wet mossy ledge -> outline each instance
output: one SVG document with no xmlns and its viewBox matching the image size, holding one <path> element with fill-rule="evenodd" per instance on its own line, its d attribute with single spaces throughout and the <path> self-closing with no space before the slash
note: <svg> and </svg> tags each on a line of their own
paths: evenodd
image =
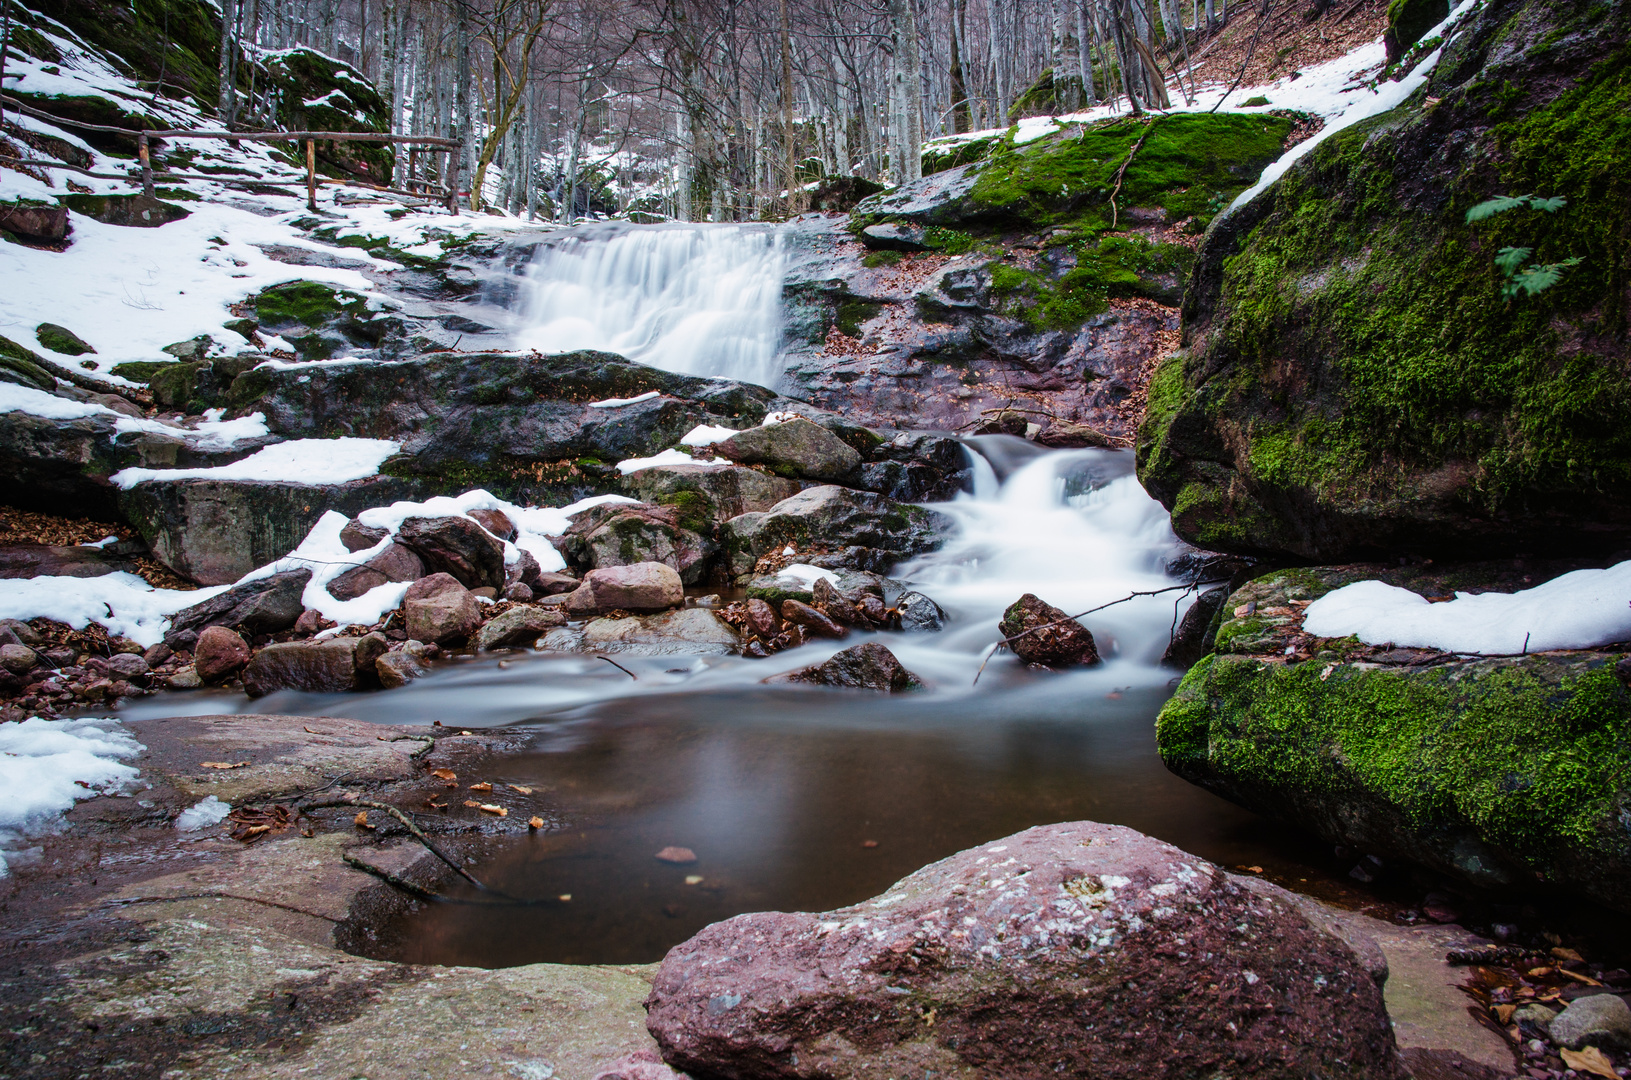
<svg viewBox="0 0 1631 1080">
<path fill-rule="evenodd" d="M 1201 248 L 1184 300 L 1184 347 L 1155 374 L 1138 448 L 1141 481 L 1169 508 L 1180 536 L 1208 548 L 1330 562 L 1401 551 L 1448 557 L 1607 550 L 1631 530 L 1631 343 L 1627 321 L 1631 274 L 1631 10 L 1622 5 L 1530 1 L 1487 4 L 1449 46 L 1427 85 L 1402 106 L 1330 137 L 1252 202 L 1215 222 Z M 1505 296 L 1495 256 L 1505 247 L 1532 247 L 1529 263 L 1548 264 L 1579 258 L 1556 285 L 1535 295 Z M 1493 196 L 1530 194 L 1568 200 L 1552 214 L 1526 207 L 1469 224 L 1466 211 Z"/>
<path fill-rule="evenodd" d="M 1512 657 L 1458 657 L 1430 650 L 1364 646 L 1355 639 L 1311 640 L 1300 630 L 1303 607 L 1332 588 L 1371 576 L 1423 586 L 1377 566 L 1282 571 L 1250 582 L 1227 600 L 1213 652 L 1190 670 L 1156 721 L 1159 752 L 1171 771 L 1236 803 L 1366 853 L 1411 862 L 1485 888 L 1573 894 L 1625 912 L 1631 907 L 1631 657 L 1617 650 L 1585 650 Z"/>
</svg>

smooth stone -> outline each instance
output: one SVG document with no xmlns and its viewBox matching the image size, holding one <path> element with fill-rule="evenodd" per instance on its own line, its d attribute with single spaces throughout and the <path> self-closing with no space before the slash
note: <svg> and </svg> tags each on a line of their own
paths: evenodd
<svg viewBox="0 0 1631 1080">
<path fill-rule="evenodd" d="M 1612 993 L 1600 993 L 1575 999 L 1550 1022 L 1549 1032 L 1553 1041 L 1572 1050 L 1578 1050 L 1588 1045 L 1631 1049 L 1631 1009 L 1621 997 Z"/>
<path fill-rule="evenodd" d="M 1033 594 L 1026 593 L 1006 610 L 999 624 L 999 631 L 1012 651 L 1025 663 L 1056 667 L 1097 665 L 1100 661 L 1092 633 L 1069 617 L 1068 613 L 1041 600 Z"/>
<path fill-rule="evenodd" d="M 250 659 L 249 647 L 238 633 L 224 626 L 211 626 L 205 628 L 199 635 L 193 651 L 195 669 L 200 679 L 207 684 L 218 683 L 247 664 Z"/>
</svg>

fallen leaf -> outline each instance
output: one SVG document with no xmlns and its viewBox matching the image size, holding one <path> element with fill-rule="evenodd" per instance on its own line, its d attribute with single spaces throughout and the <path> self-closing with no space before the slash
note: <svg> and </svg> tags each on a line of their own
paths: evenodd
<svg viewBox="0 0 1631 1080">
<path fill-rule="evenodd" d="M 1584 962 L 1584 957 L 1577 951 L 1573 949 L 1561 947 L 1550 949 L 1550 954 L 1557 960 L 1568 962 Z"/>
<path fill-rule="evenodd" d="M 479 804 L 479 808 L 484 812 L 495 815 L 499 817 L 506 817 L 508 812 L 504 807 L 492 804 Z"/>
<path fill-rule="evenodd" d="M 276 804 L 266 807 L 235 807 L 228 815 L 227 820 L 231 826 L 230 835 L 234 839 L 247 844 L 269 833 L 281 833 L 292 826 L 297 815 L 285 804 Z"/>
<path fill-rule="evenodd" d="M 1319 677 L 1322 682 L 1328 680 L 1329 676 L 1335 671 L 1335 664 L 1327 664 L 1322 670 Z"/>
<path fill-rule="evenodd" d="M 432 769 L 429 775 L 445 781 L 452 781 L 456 780 L 456 773 L 452 770 L 444 768 Z"/>
<path fill-rule="evenodd" d="M 467 730 L 461 730 L 458 734 L 462 736 L 471 736 L 473 733 Z"/>
<path fill-rule="evenodd" d="M 365 810 L 358 812 L 354 819 L 354 825 L 359 828 L 373 830 L 375 827 L 368 822 L 368 812 Z"/>
<path fill-rule="evenodd" d="M 1604 985 L 1601 982 L 1579 973 L 1574 972 L 1564 968 L 1557 968 L 1557 973 L 1587 985 L 1596 986 Z"/>
<path fill-rule="evenodd" d="M 1259 874 L 1263 873 L 1263 867 L 1254 865 L 1252 866 L 1247 866 L 1245 869 L 1255 874 Z"/>
<path fill-rule="evenodd" d="M 1233 609 L 1233 614 L 1234 618 L 1239 619 L 1244 618 L 1252 614 L 1256 611 L 1256 602 L 1251 602 L 1246 604 L 1240 605 Z"/>
<path fill-rule="evenodd" d="M 572 898 L 572 894 L 568 893 L 569 894 L 560 894 L 557 899 L 562 902 L 569 902 Z"/>
<path fill-rule="evenodd" d="M 868 849 L 878 848 L 879 842 L 875 840 L 869 839 L 863 841 L 861 847 Z"/>
<path fill-rule="evenodd" d="M 1530 969 L 1525 973 L 1532 978 L 1541 978 L 1552 973 L 1553 969 L 1548 966 L 1543 966 Z"/>
<path fill-rule="evenodd" d="M 528 824 L 530 830 L 538 830 L 544 827 L 545 823 L 543 819 L 537 816 L 534 816 L 529 819 Z"/>
<path fill-rule="evenodd" d="M 529 795 L 533 793 L 534 789 L 530 787 L 516 784 L 508 784 L 507 787 L 514 792 L 524 795 Z"/>
<path fill-rule="evenodd" d="M 1504 1025 L 1510 1024 L 1517 1006 L 1514 1004 L 1505 1004 L 1501 1005 L 1493 1006 L 1493 1010 L 1500 1023 Z"/>
<path fill-rule="evenodd" d="M 304 732 L 312 734 L 325 734 L 327 733 L 313 729 L 308 726 L 304 726 Z"/>
<path fill-rule="evenodd" d="M 468 800 L 464 800 L 463 805 L 468 808 L 479 808 L 482 804 L 474 800 L 466 799 Z"/>
<path fill-rule="evenodd" d="M 204 762 L 200 763 L 200 767 L 204 768 L 224 770 L 229 770 L 247 767 L 250 762 L 245 761 L 236 763 L 218 762 Z"/>
<path fill-rule="evenodd" d="M 1561 1049 L 1560 1054 L 1565 1065 L 1577 1071 L 1590 1073 L 1603 1077 L 1607 1080 L 1618 1080 L 1618 1075 L 1611 1062 L 1603 1052 L 1592 1046 L 1587 1046 L 1579 1051 Z"/>
<path fill-rule="evenodd" d="M 448 805 L 445 803 L 438 803 L 434 797 L 427 799 L 423 804 L 426 808 L 443 809 Z"/>
<path fill-rule="evenodd" d="M 688 875 L 684 880 L 686 885 L 697 885 L 702 883 L 704 879 L 701 875 Z"/>
<path fill-rule="evenodd" d="M 493 785 L 489 782 L 483 782 L 470 785 L 469 789 L 473 791 L 480 791 L 485 792 L 493 790 Z"/>
</svg>

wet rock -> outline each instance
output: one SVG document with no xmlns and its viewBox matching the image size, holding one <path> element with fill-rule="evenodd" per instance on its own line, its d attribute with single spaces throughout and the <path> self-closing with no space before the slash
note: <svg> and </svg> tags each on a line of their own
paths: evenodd
<svg viewBox="0 0 1631 1080">
<path fill-rule="evenodd" d="M 1034 828 L 927 866 L 864 904 L 819 914 L 769 912 L 744 915 L 711 925 L 667 954 L 648 997 L 648 1026 L 670 1066 L 709 1077 L 846 1080 L 923 1075 L 993 1078 L 1063 1075 L 1109 1080 L 1238 1075 L 1289 1080 L 1311 1076 L 1403 1080 L 1402 1071 L 1378 981 L 1344 941 L 1306 919 L 1296 898 L 1268 883 L 1240 879 L 1169 845 L 1117 826 L 1080 822 Z"/>
<path fill-rule="evenodd" d="M 823 663 L 786 675 L 788 681 L 889 693 L 902 692 L 921 688 L 922 682 L 903 666 L 888 648 L 876 642 L 867 642 L 840 651 Z"/>
<path fill-rule="evenodd" d="M 572 592 L 582 584 L 582 580 L 569 574 L 544 572 L 537 575 L 535 580 L 528 582 L 537 596 L 551 596 Z"/>
<path fill-rule="evenodd" d="M 414 517 L 404 521 L 396 534 L 398 542 L 407 546 L 420 556 L 430 571 L 448 573 L 468 588 L 485 587 L 501 588 L 506 583 L 503 545 L 476 523 L 464 517 L 444 517 L 436 518 Z"/>
<path fill-rule="evenodd" d="M 181 691 L 198 689 L 205 685 L 201 677 L 197 672 L 194 666 L 188 665 L 178 670 L 166 680 L 166 685 L 169 689 Z"/>
<path fill-rule="evenodd" d="M 144 684 L 151 670 L 149 665 L 142 655 L 121 653 L 108 658 L 107 667 L 109 674 L 133 683 Z"/>
<path fill-rule="evenodd" d="M 778 629 L 778 623 L 775 611 L 770 604 L 761 599 L 751 598 L 744 605 L 747 619 L 750 627 L 757 636 L 767 641 L 775 635 Z"/>
<path fill-rule="evenodd" d="M 813 487 L 778 503 L 769 512 L 744 514 L 721 525 L 721 539 L 730 556 L 730 571 L 738 575 L 750 572 L 759 557 L 791 545 L 800 553 L 823 547 L 827 553 L 812 555 L 806 561 L 828 568 L 885 571 L 904 558 L 940 547 L 953 527 L 950 520 L 935 511 L 894 501 L 874 493 L 856 491 L 833 485 Z"/>
<path fill-rule="evenodd" d="M 43 637 L 29 623 L 16 619 L 0 619 L 0 642 L 38 647 L 45 644 Z"/>
<path fill-rule="evenodd" d="M 1214 622 L 1229 594 L 1228 588 L 1222 586 L 1202 592 L 1186 612 L 1161 660 L 1164 666 L 1187 670 L 1210 650 Z"/>
<path fill-rule="evenodd" d="M 523 581 L 516 580 L 506 585 L 500 596 L 503 600 L 524 604 L 529 604 L 534 600 L 535 596 L 533 589 Z"/>
<path fill-rule="evenodd" d="M 199 634 L 193 650 L 193 665 L 199 679 L 208 684 L 216 684 L 245 666 L 250 660 L 250 649 L 240 635 L 227 627 L 218 625 L 207 627 Z"/>
<path fill-rule="evenodd" d="M 854 213 L 862 218 L 873 216 L 920 225 L 955 225 L 979 216 L 980 210 L 971 197 L 980 164 L 977 163 L 939 172 L 864 199 L 854 208 Z"/>
<path fill-rule="evenodd" d="M 578 515 L 556 544 L 564 556 L 578 565 L 597 569 L 651 562 L 663 563 L 675 569 L 685 584 L 700 583 L 718 546 L 713 540 L 681 525 L 681 513 L 677 508 L 614 503 L 596 506 Z"/>
<path fill-rule="evenodd" d="M 460 645 L 467 641 L 481 624 L 481 605 L 468 590 L 450 575 L 439 573 L 412 584 L 404 598 L 405 630 L 410 639 L 440 645 Z"/>
<path fill-rule="evenodd" d="M 483 650 L 532 645 L 546 630 L 565 625 L 566 617 L 560 610 L 529 605 L 516 606 L 496 616 L 483 625 L 477 633 L 472 643 L 478 649 Z"/>
<path fill-rule="evenodd" d="M 425 647 L 418 641 L 411 640 L 403 644 L 402 649 L 386 652 L 375 659 L 376 676 L 384 689 L 398 688 L 426 674 L 424 663 L 426 656 Z"/>
<path fill-rule="evenodd" d="M 646 502 L 673 507 L 681 513 L 680 523 L 695 531 L 700 531 L 713 523 L 751 512 L 763 512 L 799 491 L 797 481 L 755 469 L 731 465 L 670 465 L 639 470 L 625 478 L 624 485 L 630 493 Z"/>
<path fill-rule="evenodd" d="M 296 621 L 294 628 L 296 634 L 304 636 L 310 636 L 318 633 L 334 624 L 328 620 L 318 611 L 314 609 L 306 609 Z"/>
<path fill-rule="evenodd" d="M 740 649 L 740 639 L 736 631 L 713 611 L 701 608 L 683 608 L 654 615 L 593 619 L 583 627 L 581 642 L 577 647 L 582 650 L 654 656 L 669 655 L 732 655 Z"/>
<path fill-rule="evenodd" d="M 202 479 L 149 479 L 117 494 L 120 512 L 137 527 L 155 556 L 179 574 L 201 584 L 228 584 L 288 553 L 304 539 L 320 517 L 329 510 L 347 514 L 418 495 L 416 486 L 385 475 L 342 484 L 330 485 Z"/>
<path fill-rule="evenodd" d="M 1620 996 L 1610 993 L 1601 993 L 1586 997 L 1577 998 L 1550 1022 L 1549 1032 L 1553 1042 L 1577 1051 L 1587 1045 L 1631 1049 L 1631 1009 Z"/>
<path fill-rule="evenodd" d="M 894 222 L 868 226 L 862 230 L 858 237 L 863 245 L 871 251 L 897 251 L 912 252 L 929 250 L 922 227 Z"/>
<path fill-rule="evenodd" d="M 377 586 L 392 582 L 415 581 L 426 575 L 426 564 L 413 549 L 400 542 L 393 542 L 359 566 L 344 572 L 328 583 L 327 590 L 336 599 L 349 600 L 363 595 Z"/>
<path fill-rule="evenodd" d="M 909 591 L 899 595 L 894 606 L 901 620 L 901 629 L 908 631 L 923 632 L 937 632 L 943 629 L 947 618 L 945 611 L 933 600 L 920 592 Z"/>
<path fill-rule="evenodd" d="M 250 697 L 260 697 L 278 690 L 295 690 L 320 693 L 352 692 L 367 684 L 358 676 L 364 672 L 372 676 L 378 658 L 385 650 L 385 640 L 382 635 L 372 634 L 364 638 L 338 637 L 317 641 L 300 641 L 268 645 L 255 653 L 243 671 L 244 688 Z"/>
<path fill-rule="evenodd" d="M 32 648 L 18 644 L 0 645 L 0 668 L 18 675 L 24 674 L 34 669 L 39 664 L 39 656 Z"/>
<path fill-rule="evenodd" d="M 272 634 L 291 628 L 303 611 L 302 594 L 311 577 L 311 570 L 301 569 L 276 574 L 244 583 L 179 612 L 171 619 L 171 628 L 163 640 L 174 650 L 190 649 L 198 633 L 208 626 L 222 626 L 240 628 L 251 634 Z"/>
<path fill-rule="evenodd" d="M 1052 422 L 1037 434 L 1034 441 L 1040 445 L 1058 449 L 1086 448 L 1091 447 L 1110 448 L 1121 445 L 1104 432 L 1088 425 L 1065 422 Z"/>
<path fill-rule="evenodd" d="M 1080 665 L 1094 665 L 1100 662 L 1092 634 L 1062 610 L 1042 601 L 1033 594 L 1027 593 L 1005 610 L 998 629 L 1010 648 L 1025 663 L 1056 667 Z"/>
<path fill-rule="evenodd" d="M 824 613 L 809 605 L 795 599 L 790 598 L 783 601 L 780 607 L 780 614 L 785 621 L 805 627 L 820 636 L 839 640 L 847 635 L 848 631 Z"/>
<path fill-rule="evenodd" d="M 519 533 L 517 527 L 504 512 L 494 509 L 477 509 L 466 512 L 469 516 L 494 536 L 503 541 L 513 541 Z"/>
<path fill-rule="evenodd" d="M 716 449 L 721 456 L 743 464 L 760 464 L 768 466 L 779 473 L 819 480 L 839 480 L 851 474 L 861 463 L 861 456 L 856 450 L 823 427 L 802 416 L 779 423 L 747 429 L 717 444 Z"/>
<path fill-rule="evenodd" d="M 134 572 L 137 566 L 116 553 L 99 547 L 77 545 L 61 546 L 25 543 L 0 545 L 0 579 L 28 578 L 39 576 L 52 576 L 86 578 L 117 572 Z"/>
<path fill-rule="evenodd" d="M 354 519 L 342 527 L 339 538 L 347 550 L 354 552 L 371 548 L 388 535 L 389 531 L 385 528 L 364 525 Z"/>
<path fill-rule="evenodd" d="M 570 614 L 591 614 L 622 610 L 633 612 L 653 612 L 676 606 L 683 602 L 684 586 L 678 572 L 666 564 L 657 562 L 642 562 L 629 565 L 596 569 L 585 574 L 578 588 L 570 594 L 564 606 Z"/>
</svg>

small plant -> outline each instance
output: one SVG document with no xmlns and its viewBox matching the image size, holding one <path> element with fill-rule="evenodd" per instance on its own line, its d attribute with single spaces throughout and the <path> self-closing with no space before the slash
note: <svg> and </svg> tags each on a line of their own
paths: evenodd
<svg viewBox="0 0 1631 1080">
<path fill-rule="evenodd" d="M 1576 256 L 1554 263 L 1524 265 L 1535 251 L 1530 246 L 1508 246 L 1500 249 L 1493 261 L 1506 279 L 1502 289 L 1503 298 L 1511 299 L 1521 295 L 1534 296 L 1559 283 L 1565 271 L 1581 263 L 1584 258 Z M 1516 196 L 1498 196 L 1475 205 L 1466 212 L 1466 223 L 1472 224 L 1511 210 L 1526 208 L 1553 214 L 1566 205 L 1566 198 L 1559 196 L 1545 198 L 1529 195 Z"/>
</svg>

